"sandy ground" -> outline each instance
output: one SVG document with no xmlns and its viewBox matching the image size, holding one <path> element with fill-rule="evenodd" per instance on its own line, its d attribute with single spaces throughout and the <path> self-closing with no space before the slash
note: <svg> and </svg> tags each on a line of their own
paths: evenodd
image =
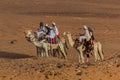
<svg viewBox="0 0 120 80">
<path fill-rule="evenodd" d="M 0 0 L 0 80 L 120 80 L 120 48 L 120 21 L 120 1 L 118 0 L 88 0 L 90 1 L 84 0 L 31 0 Z M 31 29 L 34 31 L 38 28 L 40 20 L 41 21 L 45 22 L 43 23 L 48 23 L 50 26 L 52 21 L 55 21 L 58 27 L 60 32 L 68 31 L 71 32 L 73 37 L 76 35 L 82 34 L 83 32 L 82 28 L 84 24 L 85 24 L 93 29 L 96 39 L 102 43 L 103 45 L 104 54 L 105 58 L 105 61 L 94 63 L 94 56 L 91 56 L 90 63 L 86 65 L 82 65 L 78 63 L 78 58 L 77 53 L 74 48 L 69 47 L 68 52 L 68 60 L 67 62 L 62 59 L 54 58 L 36 58 L 36 50 L 34 45 L 26 41 L 25 36 L 23 32 L 26 30 Z M 13 40 L 13 45 L 12 43 Z"/>
</svg>

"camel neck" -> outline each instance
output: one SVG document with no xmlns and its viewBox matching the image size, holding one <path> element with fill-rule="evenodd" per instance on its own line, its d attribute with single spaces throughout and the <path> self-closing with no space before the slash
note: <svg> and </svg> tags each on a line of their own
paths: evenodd
<svg viewBox="0 0 120 80">
<path fill-rule="evenodd" d="M 68 40 L 71 47 L 73 47 L 74 43 L 73 39 L 72 38 L 71 34 L 67 34 Z"/>
<path fill-rule="evenodd" d="M 35 46 L 40 47 L 42 45 L 40 40 L 39 42 L 34 36 L 32 39 L 31 37 L 31 41 Z"/>
</svg>

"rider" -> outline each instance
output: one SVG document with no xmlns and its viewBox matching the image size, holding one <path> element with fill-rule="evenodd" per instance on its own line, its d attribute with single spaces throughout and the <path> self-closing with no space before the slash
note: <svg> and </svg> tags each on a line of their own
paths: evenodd
<svg viewBox="0 0 120 80">
<path fill-rule="evenodd" d="M 48 36 L 50 32 L 50 28 L 47 23 L 46 25 L 45 23 L 46 32 L 46 36 Z"/>
<path fill-rule="evenodd" d="M 55 22 L 52 22 L 52 24 L 53 30 L 55 34 L 55 37 L 56 41 L 55 39 L 56 43 L 58 42 L 60 38 L 60 34 L 57 27 Z"/>
<path fill-rule="evenodd" d="M 55 35 L 56 35 L 53 29 L 53 27 L 49 27 L 49 31 L 50 29 L 48 36 L 49 34 L 48 38 L 49 36 L 49 41 L 48 39 L 49 43 L 53 44 L 51 43 L 55 43 Z"/>
<path fill-rule="evenodd" d="M 39 28 L 36 32 L 38 39 L 41 35 L 45 35 L 46 33 L 46 29 L 44 25 L 43 26 L 43 22 L 40 22 L 39 27 Z"/>
<path fill-rule="evenodd" d="M 83 28 L 85 31 L 85 33 L 79 37 L 79 40 L 82 44 L 83 40 L 89 41 L 90 39 L 94 40 L 94 37 L 92 29 L 88 27 L 85 25 L 84 24 Z"/>
<path fill-rule="evenodd" d="M 49 37 L 49 40 L 47 40 L 51 43 L 57 43 L 58 41 L 58 39 L 60 35 L 57 27 L 55 23 L 56 22 L 52 22 L 52 26 L 51 27 L 47 27 L 46 25 L 47 33 L 46 32 L 47 37 Z"/>
<path fill-rule="evenodd" d="M 84 45 L 86 49 L 85 51 L 88 53 L 93 49 L 92 45 L 93 43 L 94 37 L 92 29 L 88 27 L 85 25 L 83 27 L 85 31 L 85 33 L 81 36 L 79 38 L 80 43 Z"/>
</svg>

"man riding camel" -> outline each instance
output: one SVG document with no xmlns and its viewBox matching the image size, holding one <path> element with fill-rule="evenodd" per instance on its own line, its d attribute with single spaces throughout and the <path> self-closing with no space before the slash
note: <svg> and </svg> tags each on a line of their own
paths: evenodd
<svg viewBox="0 0 120 80">
<path fill-rule="evenodd" d="M 88 27 L 85 25 L 84 24 L 83 28 L 85 31 L 85 33 L 79 37 L 79 41 L 81 45 L 82 43 L 85 47 L 85 51 L 88 53 L 93 49 L 92 45 L 94 40 L 94 37 L 92 29 Z"/>
<path fill-rule="evenodd" d="M 56 42 L 57 44 L 60 38 L 60 34 L 57 27 L 55 22 L 52 22 L 53 32 L 54 30 Z"/>
<path fill-rule="evenodd" d="M 92 29 L 88 27 L 85 25 L 84 24 L 83 28 L 85 31 L 85 33 L 79 37 L 79 41 L 82 43 L 84 40 L 89 41 L 90 40 L 94 40 L 94 37 Z"/>
<path fill-rule="evenodd" d="M 58 41 L 59 35 L 60 37 L 58 29 L 55 23 L 56 22 L 53 22 L 51 27 L 46 27 L 48 31 L 47 34 L 46 32 L 47 36 L 45 36 L 49 38 L 48 42 L 53 43 L 57 43 Z"/>
<path fill-rule="evenodd" d="M 38 39 L 39 40 L 46 39 L 44 38 L 48 39 L 48 42 L 53 43 L 58 43 L 58 42 L 60 38 L 60 34 L 57 27 L 55 22 L 52 22 L 52 26 L 50 28 L 47 23 L 44 27 L 43 22 L 40 22 L 40 24 L 39 29 L 35 32 L 36 36 Z"/>
<path fill-rule="evenodd" d="M 46 35 L 46 28 L 43 23 L 44 22 L 40 22 L 40 24 L 38 30 L 34 33 L 36 33 L 36 36 L 38 39 L 41 38 L 41 37 Z"/>
</svg>

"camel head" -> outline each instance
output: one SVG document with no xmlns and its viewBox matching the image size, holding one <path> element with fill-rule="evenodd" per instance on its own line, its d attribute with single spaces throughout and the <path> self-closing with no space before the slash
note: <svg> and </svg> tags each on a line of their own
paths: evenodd
<svg viewBox="0 0 120 80">
<path fill-rule="evenodd" d="M 64 34 L 69 38 L 71 38 L 73 41 L 73 36 L 72 38 L 73 35 L 69 32 L 65 32 Z"/>
<path fill-rule="evenodd" d="M 66 36 L 71 36 L 71 33 L 69 32 L 63 32 L 63 35 L 65 36 L 68 35 Z"/>
<path fill-rule="evenodd" d="M 63 35 L 66 35 L 67 33 L 68 32 L 63 32 Z"/>
<path fill-rule="evenodd" d="M 35 39 L 34 33 L 33 35 L 32 30 L 28 30 L 23 33 L 25 33 L 25 37 L 27 41 L 31 42 L 34 37 Z"/>
<path fill-rule="evenodd" d="M 63 35 L 66 36 L 67 36 L 68 40 L 69 43 L 72 48 L 74 44 L 73 38 L 72 40 L 72 36 L 70 32 L 63 32 Z"/>
</svg>

